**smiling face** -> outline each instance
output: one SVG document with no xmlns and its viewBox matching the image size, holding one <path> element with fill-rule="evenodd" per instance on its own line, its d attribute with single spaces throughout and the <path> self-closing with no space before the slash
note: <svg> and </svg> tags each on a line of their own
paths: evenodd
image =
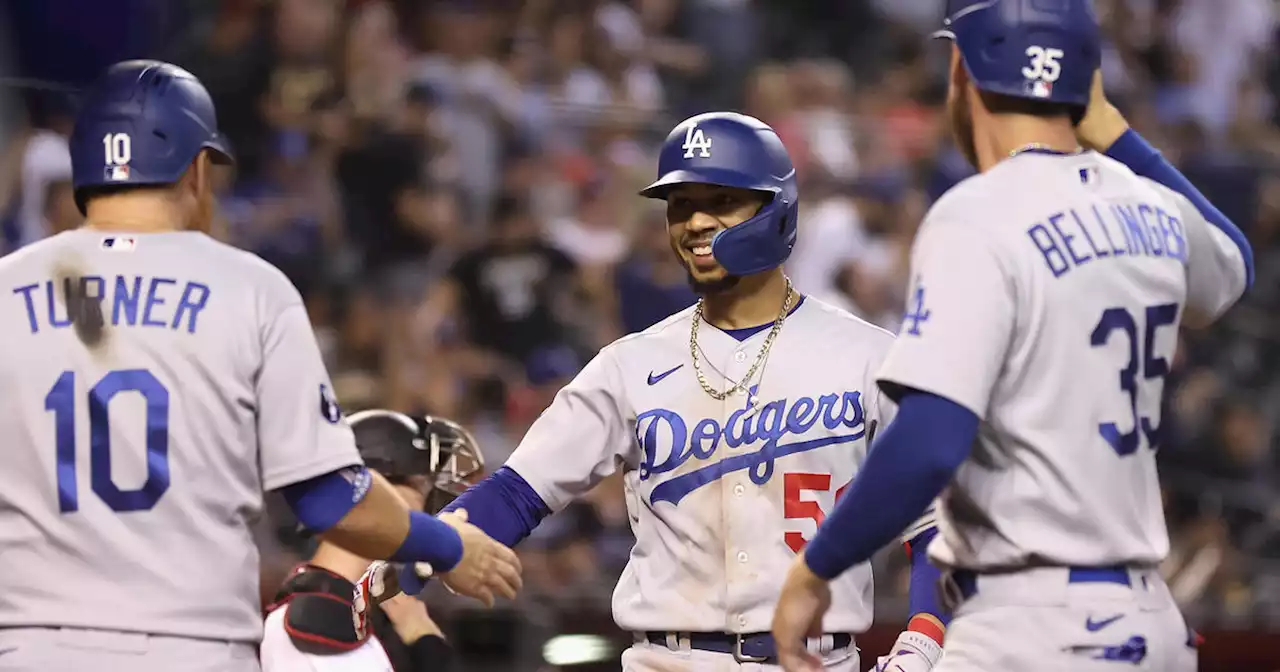
<svg viewBox="0 0 1280 672">
<path fill-rule="evenodd" d="M 691 286 L 700 295 L 727 289 L 737 283 L 738 277 L 730 275 L 713 257 L 711 246 L 715 234 L 721 230 L 741 224 L 758 213 L 767 200 L 767 194 L 738 188 L 703 184 L 681 184 L 673 187 L 667 196 L 667 222 L 671 248 L 688 271 Z"/>
</svg>

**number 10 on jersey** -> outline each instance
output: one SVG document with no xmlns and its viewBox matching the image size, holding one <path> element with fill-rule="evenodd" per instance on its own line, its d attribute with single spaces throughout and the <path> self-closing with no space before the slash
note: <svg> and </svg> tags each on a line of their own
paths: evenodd
<svg viewBox="0 0 1280 672">
<path fill-rule="evenodd" d="M 150 510 L 169 488 L 170 476 L 168 461 L 169 426 L 169 394 L 165 386 L 145 369 L 113 370 L 95 384 L 87 394 L 90 445 L 89 449 L 91 490 L 114 512 Z M 112 475 L 111 438 L 108 407 L 117 394 L 136 391 L 145 402 L 146 480 L 139 489 L 123 490 L 115 484 Z M 53 414 L 55 429 L 57 486 L 60 511 L 68 514 L 79 510 L 79 498 L 77 472 L 76 420 L 77 400 L 75 371 L 63 371 L 45 398 L 45 409 Z"/>
</svg>

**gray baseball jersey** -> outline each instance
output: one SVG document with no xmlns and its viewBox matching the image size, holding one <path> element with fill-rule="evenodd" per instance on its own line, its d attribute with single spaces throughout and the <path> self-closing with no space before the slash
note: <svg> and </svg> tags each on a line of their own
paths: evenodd
<svg viewBox="0 0 1280 672">
<path fill-rule="evenodd" d="M 1180 195 L 1095 152 L 1070 155 L 1020 154 L 951 189 L 928 212 L 911 251 L 912 282 L 902 329 L 880 373 L 879 381 L 935 393 L 968 408 L 982 420 L 979 440 L 941 502 L 938 537 L 930 546 L 930 557 L 942 565 L 986 570 L 1043 563 L 1086 566 L 1157 563 L 1169 550 L 1154 456 L 1163 428 L 1160 412 L 1163 381 L 1172 363 L 1184 310 L 1215 318 L 1243 293 L 1246 272 L 1238 248 Z"/>
<path fill-rule="evenodd" d="M 875 387 L 873 377 L 893 337 L 888 333 L 808 296 L 785 321 L 754 388 L 760 402 L 755 413 L 748 412 L 743 394 L 716 401 L 698 384 L 690 352 L 691 308 L 605 347 L 555 399 L 529 431 L 506 465 L 521 475 L 552 510 L 558 510 L 622 467 L 628 508 L 636 543 L 613 597 L 614 618 L 621 627 L 635 631 L 761 632 L 769 630 L 775 601 L 788 566 L 817 529 L 866 456 L 868 425 L 887 423 L 894 410 Z M 699 329 L 700 363 L 711 385 L 722 390 L 741 380 L 757 357 L 768 330 L 741 339 L 703 323 Z M 828 632 L 861 632 L 871 623 L 872 593 L 870 566 L 863 563 L 832 583 L 833 605 L 824 622 Z M 908 538 L 921 531 L 918 525 L 904 534 Z"/>
<path fill-rule="evenodd" d="M 261 633 L 258 556 L 249 525 L 264 503 L 261 493 L 360 462 L 353 438 L 330 393 L 330 383 L 301 299 L 286 277 L 260 259 L 194 232 L 111 235 L 84 229 L 58 235 L 0 259 L 0 299 L 4 348 L 0 348 L 0 385 L 8 399 L 0 408 L 0 429 L 8 439 L 0 458 L 0 626 L 67 626 L 234 640 L 257 640 Z M 96 312 L 79 308 L 78 297 L 101 309 L 101 339 L 85 336 L 69 316 Z"/>
</svg>

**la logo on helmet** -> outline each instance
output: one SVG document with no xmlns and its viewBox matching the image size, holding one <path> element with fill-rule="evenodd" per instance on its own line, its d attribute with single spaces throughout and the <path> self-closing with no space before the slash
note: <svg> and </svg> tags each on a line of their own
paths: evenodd
<svg viewBox="0 0 1280 672">
<path fill-rule="evenodd" d="M 683 158 L 687 159 L 694 158 L 694 151 L 699 152 L 698 158 L 711 158 L 711 141 L 697 125 L 693 124 L 686 129 L 685 139 L 681 149 L 685 150 Z"/>
</svg>

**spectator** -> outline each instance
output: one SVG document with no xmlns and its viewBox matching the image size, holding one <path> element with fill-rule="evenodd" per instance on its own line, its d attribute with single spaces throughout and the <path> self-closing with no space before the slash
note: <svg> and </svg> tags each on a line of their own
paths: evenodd
<svg viewBox="0 0 1280 672">
<path fill-rule="evenodd" d="M 431 288 L 422 306 L 422 326 L 426 334 L 438 334 L 446 319 L 455 318 L 461 322 L 470 342 L 480 349 L 512 362 L 524 362 L 537 348 L 562 342 L 565 337 L 562 305 L 576 285 L 576 266 L 569 258 L 540 239 L 537 223 L 532 219 L 523 202 L 511 197 L 503 197 L 496 205 L 492 240 L 461 256 L 442 280 Z"/>
</svg>

